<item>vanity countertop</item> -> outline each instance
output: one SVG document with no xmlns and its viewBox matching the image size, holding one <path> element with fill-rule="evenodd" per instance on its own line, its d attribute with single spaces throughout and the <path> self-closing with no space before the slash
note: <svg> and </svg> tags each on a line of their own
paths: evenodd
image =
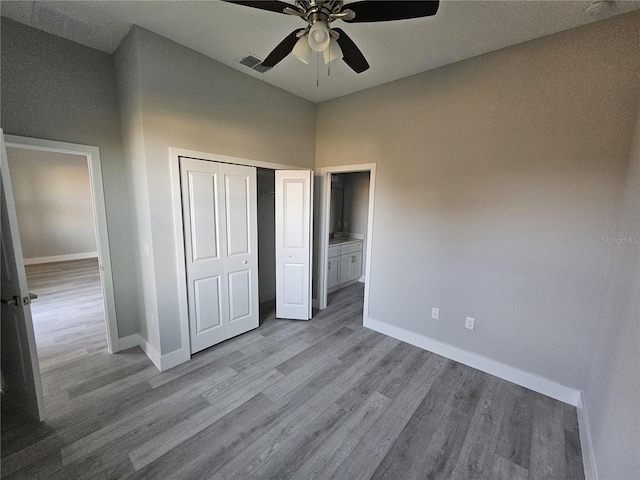
<svg viewBox="0 0 640 480">
<path fill-rule="evenodd" d="M 335 238 L 329 240 L 329 244 L 330 246 L 353 242 L 361 242 L 364 240 L 356 238 L 335 237 Z"/>
</svg>

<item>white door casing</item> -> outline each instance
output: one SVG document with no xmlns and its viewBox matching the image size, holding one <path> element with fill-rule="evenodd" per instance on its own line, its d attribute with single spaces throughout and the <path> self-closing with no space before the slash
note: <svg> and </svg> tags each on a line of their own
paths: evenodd
<svg viewBox="0 0 640 480">
<path fill-rule="evenodd" d="M 28 415 L 39 420 L 44 420 L 45 411 L 42 386 L 30 306 L 29 294 L 24 266 L 13 193 L 10 180 L 8 163 L 3 135 L 0 129 L 1 144 L 1 203 L 2 207 L 1 218 L 2 237 L 1 242 L 1 261 L 2 265 L 1 294 L 2 299 L 1 314 L 1 341 L 2 389 L 13 404 L 25 411 Z"/>
<path fill-rule="evenodd" d="M 312 226 L 313 172 L 309 170 L 277 170 L 275 173 L 276 189 L 276 317 L 301 320 L 310 320 L 312 312 L 311 297 Z"/>
<path fill-rule="evenodd" d="M 363 256 L 361 262 L 361 267 L 364 272 L 365 281 L 364 294 L 363 319 L 365 326 L 368 316 L 371 269 L 373 246 L 374 209 L 375 203 L 376 169 L 376 163 L 345 165 L 330 167 L 325 167 L 320 170 L 320 176 L 322 180 L 321 195 L 321 209 L 319 225 L 320 225 L 318 252 L 318 308 L 322 310 L 327 307 L 327 294 L 329 277 L 328 272 L 330 219 L 331 199 L 331 173 L 370 172 L 369 201 L 367 227 L 367 232 L 363 248 Z"/>
<path fill-rule="evenodd" d="M 180 158 L 183 210 L 190 341 L 192 354 L 231 337 L 258 327 L 259 316 L 258 305 L 256 168 L 184 158 Z"/>
<path fill-rule="evenodd" d="M 102 293 L 105 316 L 105 323 L 107 334 L 107 345 L 109 353 L 116 353 L 122 349 L 118 333 L 116 314 L 114 286 L 107 220 L 100 152 L 98 147 L 26 137 L 11 135 L 5 135 L 5 141 L 7 146 L 24 149 L 31 149 L 39 151 L 63 153 L 86 157 L 89 174 L 92 203 L 95 225 Z"/>
</svg>

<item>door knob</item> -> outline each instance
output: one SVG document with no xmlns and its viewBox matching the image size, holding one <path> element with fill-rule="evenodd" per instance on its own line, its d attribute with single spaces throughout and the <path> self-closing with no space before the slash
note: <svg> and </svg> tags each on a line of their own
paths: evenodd
<svg viewBox="0 0 640 480">
<path fill-rule="evenodd" d="M 241 263 L 246 264 L 248 263 L 247 260 L 245 260 Z"/>
<path fill-rule="evenodd" d="M 16 306 L 29 305 L 33 299 L 39 298 L 36 294 L 30 293 L 22 299 L 15 294 L 11 300 L 0 299 L 0 303 L 6 305 Z"/>
</svg>

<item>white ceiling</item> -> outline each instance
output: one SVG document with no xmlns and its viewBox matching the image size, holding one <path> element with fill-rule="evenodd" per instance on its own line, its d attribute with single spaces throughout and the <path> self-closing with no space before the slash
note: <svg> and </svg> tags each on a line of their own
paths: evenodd
<svg viewBox="0 0 640 480">
<path fill-rule="evenodd" d="M 17 21 L 112 54 L 134 23 L 204 54 L 240 71 L 314 102 L 321 102 L 536 38 L 640 8 L 640 1 L 610 2 L 610 9 L 595 16 L 585 12 L 590 1 L 543 1 L 533 0 L 489 1 L 471 0 L 463 1 L 443 0 L 436 16 L 391 22 L 352 24 L 336 21 L 333 25 L 344 29 L 360 48 L 372 68 L 358 75 L 339 60 L 331 64 L 330 74 L 322 61 L 303 64 L 290 55 L 268 72 L 260 74 L 236 62 L 248 52 L 262 59 L 290 32 L 305 25 L 299 18 L 222 2 L 217 0 L 201 1 L 97 1 L 3 1 L 1 5 L 1 14 Z"/>
</svg>

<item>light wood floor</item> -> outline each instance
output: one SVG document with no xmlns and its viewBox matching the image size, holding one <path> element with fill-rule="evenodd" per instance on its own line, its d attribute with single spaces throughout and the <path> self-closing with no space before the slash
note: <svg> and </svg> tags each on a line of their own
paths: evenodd
<svg viewBox="0 0 640 480">
<path fill-rule="evenodd" d="M 2 477 L 9 479 L 247 479 L 474 479 L 584 479 L 575 408 L 361 327 L 363 288 L 359 284 L 332 294 L 329 307 L 307 322 L 276 320 L 269 305 L 264 309 L 265 321 L 255 330 L 195 355 L 190 362 L 160 374 L 138 347 L 112 356 L 106 352 L 105 328 L 100 314 L 97 269 L 87 261 L 28 268 L 32 287 L 40 296 L 33 310 L 41 310 L 43 321 L 36 321 L 48 418 L 43 424 L 34 424 L 2 408 Z M 54 284 L 66 292 L 61 301 L 53 300 Z"/>
</svg>

